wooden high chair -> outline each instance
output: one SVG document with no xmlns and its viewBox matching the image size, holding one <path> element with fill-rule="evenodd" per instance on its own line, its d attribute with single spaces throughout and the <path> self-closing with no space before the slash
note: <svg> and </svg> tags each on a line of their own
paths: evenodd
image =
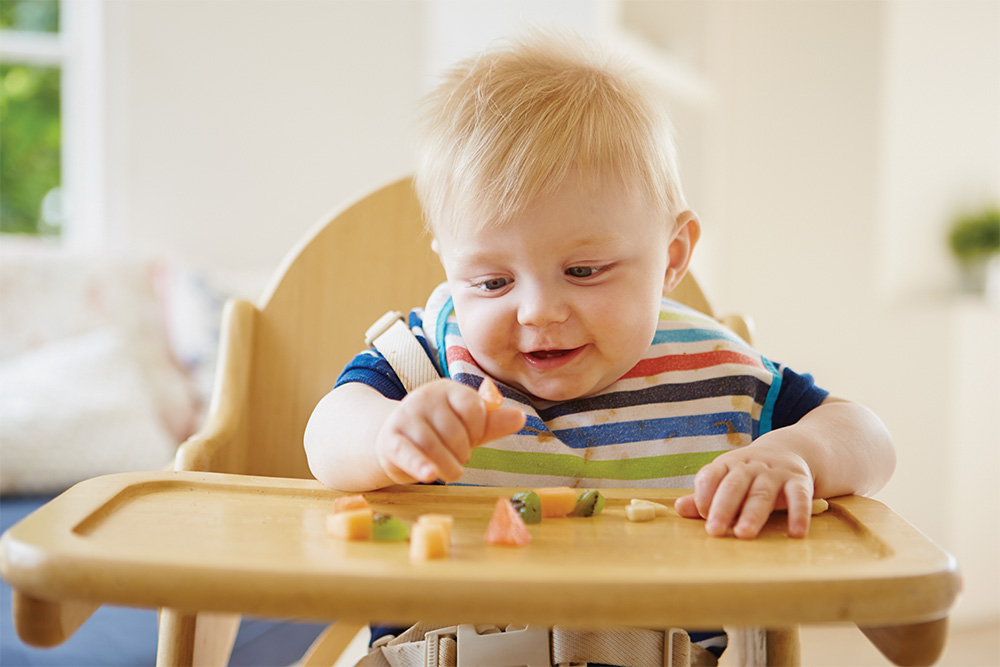
<svg viewBox="0 0 1000 667">
<path fill-rule="evenodd" d="M 796 624 L 856 621 L 888 657 L 900 664 L 930 664 L 943 647 L 947 613 L 959 591 L 954 561 L 881 504 L 863 497 L 833 499 L 828 514 L 815 517 L 809 539 L 789 540 L 781 534 L 781 517 L 774 517 L 759 540 L 748 542 L 707 537 L 700 522 L 671 517 L 655 535 L 618 519 L 630 496 L 670 502 L 681 494 L 665 490 L 609 490 L 603 524 L 568 521 L 523 551 L 488 551 L 480 537 L 498 490 L 446 487 L 397 487 L 368 495 L 408 519 L 428 505 L 456 515 L 456 559 L 416 567 L 397 551 L 332 542 L 323 535 L 323 518 L 335 493 L 311 479 L 302 445 L 304 428 L 313 407 L 331 388 L 341 368 L 362 348 L 365 329 L 390 307 L 403 312 L 420 303 L 445 276 L 419 224 L 421 213 L 408 178 L 376 191 L 322 222 L 291 252 L 258 305 L 235 299 L 225 307 L 217 382 L 206 423 L 177 453 L 174 471 L 109 476 L 80 484 L 7 532 L 0 542 L 0 573 L 14 587 L 14 617 L 19 633 L 29 644 L 52 645 L 70 636 L 98 605 L 105 603 L 161 608 L 158 665 L 226 664 L 242 614 L 315 620 L 343 619 L 319 639 L 302 664 L 328 664 L 367 621 L 408 622 L 461 618 L 597 625 L 625 624 L 649 627 L 770 627 L 770 632 L 733 633 L 725 662 L 796 664 L 798 655 Z M 694 279 L 689 277 L 670 296 L 711 315 L 713 311 Z M 609 540 L 628 541 L 630 551 L 619 562 L 600 562 Z M 736 317 L 725 322 L 749 340 L 748 321 Z M 545 544 L 561 538 L 574 546 L 569 554 L 564 546 Z M 515 565 L 522 566 L 546 576 L 531 578 Z"/>
</svg>

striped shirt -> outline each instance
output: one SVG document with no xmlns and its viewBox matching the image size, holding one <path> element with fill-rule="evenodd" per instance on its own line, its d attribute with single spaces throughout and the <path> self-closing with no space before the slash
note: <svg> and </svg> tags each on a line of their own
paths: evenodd
<svg viewBox="0 0 1000 667">
<path fill-rule="evenodd" d="M 658 328 L 646 354 L 630 371 L 599 393 L 570 401 L 552 402 L 535 399 L 497 382 L 506 402 L 528 414 L 525 426 L 519 433 L 476 447 L 459 484 L 536 488 L 546 486 L 691 488 L 695 472 L 723 452 L 744 446 L 768 431 L 794 422 L 828 395 L 813 384 L 811 376 L 795 374 L 765 358 L 714 319 L 666 298 L 662 303 Z M 446 284 L 434 290 L 425 308 L 411 311 L 409 324 L 442 375 L 476 388 L 485 375 L 468 352 L 455 319 Z M 371 349 L 359 355 L 348 365 L 336 384 L 357 380 L 373 386 L 389 398 L 401 398 L 405 391 L 380 354 Z"/>
</svg>

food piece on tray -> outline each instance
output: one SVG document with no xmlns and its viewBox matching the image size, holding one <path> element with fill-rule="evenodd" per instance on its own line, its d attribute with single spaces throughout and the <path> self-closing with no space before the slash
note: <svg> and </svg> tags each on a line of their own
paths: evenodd
<svg viewBox="0 0 1000 667">
<path fill-rule="evenodd" d="M 625 507 L 626 516 L 629 521 L 636 522 L 647 522 L 656 519 L 656 508 L 649 504 L 630 504 Z"/>
<path fill-rule="evenodd" d="M 829 504 L 827 500 L 821 498 L 817 498 L 812 501 L 811 513 L 814 515 L 824 512 L 829 508 Z"/>
<path fill-rule="evenodd" d="M 655 516 L 668 516 L 670 512 L 669 508 L 665 505 L 651 501 L 642 499 L 631 499 L 630 505 L 639 506 L 648 506 L 653 508 L 655 512 Z"/>
<path fill-rule="evenodd" d="M 372 538 L 373 522 L 373 511 L 369 508 L 361 508 L 340 511 L 328 514 L 326 518 L 326 526 L 328 531 L 333 537 L 344 540 L 368 540 Z"/>
<path fill-rule="evenodd" d="M 445 558 L 450 554 L 450 545 L 446 535 L 446 526 L 440 522 L 419 522 L 411 528 L 410 537 L 409 556 L 411 560 L 421 561 Z"/>
<path fill-rule="evenodd" d="M 418 516 L 417 524 L 433 524 L 442 526 L 444 533 L 446 543 L 450 544 L 453 524 L 453 516 L 446 514 L 429 513 Z"/>
<path fill-rule="evenodd" d="M 363 495 L 358 494 L 356 495 L 350 495 L 340 496 L 334 499 L 332 507 L 332 512 L 339 512 L 347 510 L 370 508 L 369 504 Z"/>
<path fill-rule="evenodd" d="M 531 541 L 531 536 L 520 514 L 509 498 L 502 497 L 497 499 L 494 512 L 486 532 L 485 539 L 488 544 L 503 546 L 527 546 Z"/>
<path fill-rule="evenodd" d="M 488 376 L 484 378 L 478 389 L 478 393 L 485 403 L 488 411 L 492 411 L 497 409 L 502 406 L 504 399 L 494 382 Z"/>
<path fill-rule="evenodd" d="M 570 516 L 590 517 L 599 515 L 603 509 L 605 502 L 604 496 L 598 491 L 593 489 L 581 492 L 577 497 L 576 504 Z"/>
<path fill-rule="evenodd" d="M 406 540 L 409 536 L 409 528 L 405 523 L 387 514 L 381 513 L 376 513 L 373 515 L 372 538 L 375 541 L 399 541 Z"/>
<path fill-rule="evenodd" d="M 541 505 L 541 510 L 543 518 L 560 518 L 568 516 L 576 507 L 577 499 L 577 491 L 569 487 L 547 487 L 535 489 L 535 492 L 539 497 Z"/>
<path fill-rule="evenodd" d="M 536 492 L 528 490 L 519 492 L 513 494 L 511 501 L 514 507 L 519 513 L 523 521 L 527 524 L 533 524 L 538 523 L 542 520 L 541 500 Z"/>
</svg>

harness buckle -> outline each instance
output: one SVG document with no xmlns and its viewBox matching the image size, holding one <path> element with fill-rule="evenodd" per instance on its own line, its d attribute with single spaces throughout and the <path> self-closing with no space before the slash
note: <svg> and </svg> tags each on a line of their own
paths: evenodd
<svg viewBox="0 0 1000 667">
<path fill-rule="evenodd" d="M 393 325 L 398 321 L 405 321 L 402 314 L 397 311 L 389 311 L 384 314 L 374 323 L 368 328 L 365 334 L 365 344 L 370 347 L 375 340 L 389 329 Z"/>
<path fill-rule="evenodd" d="M 457 626 L 457 667 L 551 667 L 550 637 L 549 628 L 529 626 L 519 629 L 509 629 L 505 632 L 479 635 L 474 625 L 464 624 Z"/>
</svg>

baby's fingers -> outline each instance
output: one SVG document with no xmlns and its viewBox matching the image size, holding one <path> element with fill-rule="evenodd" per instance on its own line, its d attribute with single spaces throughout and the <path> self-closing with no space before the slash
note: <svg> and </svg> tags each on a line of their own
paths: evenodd
<svg viewBox="0 0 1000 667">
<path fill-rule="evenodd" d="M 745 499 L 737 522 L 733 530 L 735 537 L 742 539 L 753 539 L 759 534 L 775 507 L 780 488 L 779 482 L 771 476 L 757 476 L 753 481 Z"/>
<path fill-rule="evenodd" d="M 436 468 L 429 458 L 407 438 L 397 432 L 387 436 L 387 443 L 378 455 L 379 464 L 390 479 L 397 484 L 410 484 L 414 482 L 432 482 L 438 477 Z"/>
<path fill-rule="evenodd" d="M 788 508 L 788 536 L 795 538 L 803 538 L 807 536 L 811 520 L 813 488 L 811 484 L 793 478 L 785 484 L 784 493 Z"/>
<path fill-rule="evenodd" d="M 514 407 L 499 407 L 488 412 L 483 436 L 478 444 L 483 444 L 490 441 L 516 433 L 522 429 L 526 422 L 526 414 Z"/>
</svg>

